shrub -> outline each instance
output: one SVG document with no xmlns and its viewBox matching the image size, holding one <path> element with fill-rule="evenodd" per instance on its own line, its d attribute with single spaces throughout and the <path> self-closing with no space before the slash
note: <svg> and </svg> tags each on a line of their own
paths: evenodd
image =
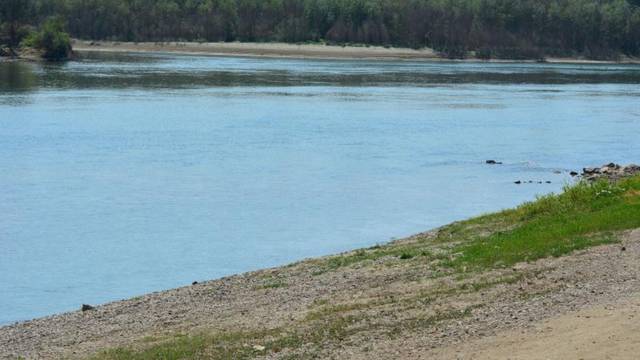
<svg viewBox="0 0 640 360">
<path fill-rule="evenodd" d="M 64 60 L 69 58 L 72 52 L 70 36 L 64 31 L 64 24 L 59 18 L 54 18 L 46 21 L 40 30 L 41 31 L 33 32 L 26 37 L 22 42 L 22 46 L 31 47 L 43 50 L 42 57 L 48 60 L 56 61 L 57 60 Z"/>
<path fill-rule="evenodd" d="M 490 48 L 486 47 L 482 47 L 476 51 L 475 56 L 479 59 L 488 60 L 492 58 L 492 52 Z"/>
</svg>

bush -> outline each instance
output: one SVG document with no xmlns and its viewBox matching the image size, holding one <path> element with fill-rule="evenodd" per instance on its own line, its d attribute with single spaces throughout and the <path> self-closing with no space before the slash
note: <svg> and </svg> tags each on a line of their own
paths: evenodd
<svg viewBox="0 0 640 360">
<path fill-rule="evenodd" d="M 490 60 L 492 57 L 492 51 L 490 48 L 486 47 L 482 47 L 475 52 L 475 56 L 479 59 L 486 60 Z"/>
<path fill-rule="evenodd" d="M 64 31 L 64 23 L 58 18 L 46 20 L 39 32 L 33 32 L 22 41 L 22 46 L 31 47 L 43 50 L 42 57 L 48 60 L 56 61 L 57 60 L 64 60 L 69 58 L 72 52 L 70 36 Z"/>
</svg>

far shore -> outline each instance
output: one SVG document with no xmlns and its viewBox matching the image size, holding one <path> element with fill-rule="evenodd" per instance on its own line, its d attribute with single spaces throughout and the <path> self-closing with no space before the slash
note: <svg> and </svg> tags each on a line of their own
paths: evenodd
<svg viewBox="0 0 640 360">
<path fill-rule="evenodd" d="M 444 61 L 516 62 L 529 63 L 540 62 L 536 60 L 518 60 L 498 59 L 484 60 L 472 57 L 464 59 L 450 59 L 429 48 L 418 49 L 374 46 L 349 46 L 314 44 L 266 43 L 232 42 L 136 42 L 91 41 L 85 40 L 73 40 L 73 50 L 83 52 L 131 52 L 168 53 L 192 55 L 281 58 L 314 59 L 378 60 Z M 626 57 L 618 61 L 603 61 L 580 58 L 545 58 L 543 62 L 552 63 L 609 64 L 640 64 L 640 59 Z"/>
</svg>

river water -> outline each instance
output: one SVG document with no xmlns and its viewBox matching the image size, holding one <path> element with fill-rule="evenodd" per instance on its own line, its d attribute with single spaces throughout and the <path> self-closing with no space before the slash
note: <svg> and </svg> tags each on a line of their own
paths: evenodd
<svg viewBox="0 0 640 360">
<path fill-rule="evenodd" d="M 572 180 L 566 171 L 613 161 L 624 163 L 640 161 L 640 65 L 610 65 L 300 60 L 186 56 L 162 54 L 84 54 L 79 61 L 64 64 L 0 63 L 0 324 L 78 309 L 82 303 L 97 304 L 237 273 L 376 244 L 472 216 L 513 206 L 542 194 L 558 191 Z M 487 158 L 504 162 L 500 165 L 485 165 Z M 515 180 L 535 181 L 517 186 Z"/>
</svg>

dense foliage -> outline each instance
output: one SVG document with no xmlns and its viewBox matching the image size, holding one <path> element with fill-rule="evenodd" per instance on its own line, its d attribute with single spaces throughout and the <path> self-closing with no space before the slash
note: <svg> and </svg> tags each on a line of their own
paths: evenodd
<svg viewBox="0 0 640 360">
<path fill-rule="evenodd" d="M 64 30 L 64 24 L 62 20 L 58 18 L 53 18 L 48 20 L 44 23 L 39 31 L 30 33 L 22 42 L 24 46 L 40 49 L 43 51 L 42 57 L 48 60 L 61 60 L 69 58 L 71 51 L 71 41 L 69 35 Z"/>
<path fill-rule="evenodd" d="M 0 45 L 4 43 L 10 46 L 16 46 L 19 42 L 21 38 L 25 36 L 27 32 L 21 28 L 26 21 L 28 14 L 31 10 L 27 1 L 23 0 L 2 0 L 0 3 L 0 35 L 4 35 L 0 39 Z"/>
<path fill-rule="evenodd" d="M 476 51 L 480 57 L 538 57 L 544 55 L 583 55 L 594 58 L 612 57 L 618 54 L 640 55 L 640 0 L 2 0 L 2 7 L 10 7 L 16 3 L 22 3 L 18 12 L 28 12 L 27 18 L 34 23 L 55 15 L 61 16 L 67 21 L 69 30 L 73 36 L 86 39 L 104 39 L 128 41 L 155 41 L 178 40 L 203 41 L 282 41 L 290 42 L 323 41 L 339 43 L 357 43 L 417 47 L 432 47 L 454 57 L 464 56 L 468 51 Z M 16 11 L 3 11 L 3 20 L 11 24 Z"/>
</svg>

